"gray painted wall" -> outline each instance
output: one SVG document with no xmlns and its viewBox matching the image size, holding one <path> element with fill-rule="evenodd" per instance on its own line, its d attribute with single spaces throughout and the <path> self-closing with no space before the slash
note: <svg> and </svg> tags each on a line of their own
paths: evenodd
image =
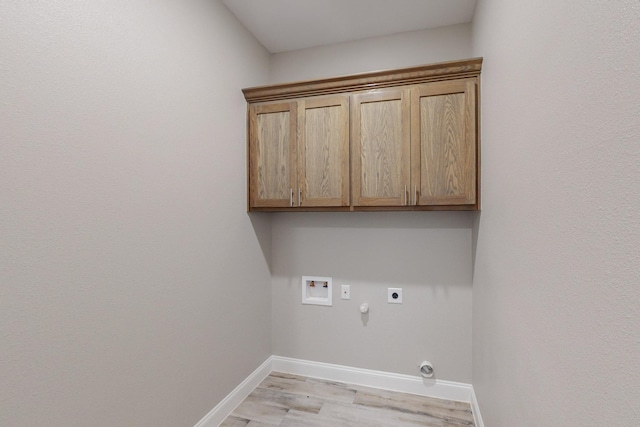
<svg viewBox="0 0 640 427">
<path fill-rule="evenodd" d="M 268 55 L 219 3 L 202 0 L 147 2 L 127 1 L 68 3 L 11 2 L 0 13 L 0 112 L 0 347 L 0 425 L 193 425 L 271 353 L 415 375 L 416 362 L 429 357 L 439 378 L 471 382 L 471 284 L 473 276 L 473 380 L 487 425 L 627 426 L 637 423 L 640 382 L 638 222 L 640 168 L 638 90 L 639 5 L 636 1 L 519 3 L 497 0 L 480 0 L 473 24 L 398 35 L 274 55 L 270 64 Z M 245 103 L 238 88 L 272 82 L 308 79 L 483 55 L 483 213 L 393 213 L 245 215 Z M 299 280 L 301 274 L 333 275 L 336 285 L 351 284 L 352 300 L 343 302 L 336 294 L 333 308 L 301 306 Z M 406 304 L 391 307 L 384 302 L 387 285 L 404 287 Z M 356 309 L 366 299 L 372 311 L 365 323 Z"/>
<path fill-rule="evenodd" d="M 312 213 L 278 214 L 273 216 L 272 244 L 273 258 L 273 351 L 277 355 L 413 375 L 418 375 L 418 364 L 425 359 L 434 362 L 438 379 L 471 382 L 472 233 L 474 213 L 415 212 L 387 213 Z M 471 56 L 470 25 L 459 26 L 403 34 L 273 55 L 271 65 L 271 80 L 275 82 L 300 80 L 467 58 Z M 301 305 L 301 275 L 332 276 L 335 282 L 334 307 Z M 402 287 L 404 292 L 404 305 L 387 305 L 387 287 Z M 339 296 L 340 284 L 351 284 L 352 299 L 344 302 Z M 365 300 L 372 306 L 368 320 L 364 323 L 357 308 Z"/>
<path fill-rule="evenodd" d="M 471 54 L 471 24 L 462 24 L 427 30 L 408 32 L 393 35 L 281 53 L 272 55 L 270 77 L 271 83 L 277 83 L 331 77 L 342 75 L 397 68 L 469 58 Z"/>
<path fill-rule="evenodd" d="M 0 426 L 192 426 L 270 355 L 270 273 L 260 243 L 269 247 L 270 223 L 265 217 L 248 218 L 245 212 L 245 104 L 240 87 L 267 83 L 269 55 L 219 2 L 199 0 L 169 1 L 115 0 L 70 2 L 29 1 L 4 2 L 0 14 L 0 279 Z"/>
<path fill-rule="evenodd" d="M 487 426 L 497 427 L 516 426 L 636 426 L 640 418 L 640 263 L 640 196 L 640 72 L 640 4 L 636 0 L 515 2 L 503 0 L 480 0 L 474 18 L 474 55 L 484 56 L 482 121 L 483 189 L 483 210 L 478 224 L 473 289 L 473 382 Z"/>
<path fill-rule="evenodd" d="M 418 376 L 418 364 L 426 358 L 435 365 L 437 379 L 471 382 L 471 254 L 473 213 L 407 212 L 403 213 L 314 213 L 277 215 L 273 222 L 273 348 L 276 355 Z M 303 275 L 329 276 L 333 278 L 333 307 L 301 305 L 301 279 Z M 403 288 L 403 305 L 387 304 L 387 287 Z M 340 299 L 341 284 L 351 285 L 351 300 Z M 370 304 L 369 316 L 362 317 L 358 308 L 364 301 Z"/>
</svg>

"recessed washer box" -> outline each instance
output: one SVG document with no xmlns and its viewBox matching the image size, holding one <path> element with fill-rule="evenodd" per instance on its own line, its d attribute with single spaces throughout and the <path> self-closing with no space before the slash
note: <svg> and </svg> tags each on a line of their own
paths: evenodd
<svg viewBox="0 0 640 427">
<path fill-rule="evenodd" d="M 308 276 L 302 276 L 302 303 L 305 304 L 332 306 L 332 277 Z"/>
</svg>

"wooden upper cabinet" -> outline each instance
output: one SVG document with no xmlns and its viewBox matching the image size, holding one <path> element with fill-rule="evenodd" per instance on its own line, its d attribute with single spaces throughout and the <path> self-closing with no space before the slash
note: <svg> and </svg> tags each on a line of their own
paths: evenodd
<svg viewBox="0 0 640 427">
<path fill-rule="evenodd" d="M 249 210 L 275 211 L 296 210 L 478 210 L 480 205 L 478 116 L 479 112 L 479 82 L 482 58 L 318 80 L 250 88 L 242 90 L 249 105 L 248 160 Z"/>
<path fill-rule="evenodd" d="M 404 89 L 386 89 L 369 93 L 354 94 L 352 102 L 352 154 L 353 174 L 352 178 L 354 206 L 403 206 L 407 204 L 407 196 L 410 183 L 410 143 L 409 110 L 409 92 Z"/>
<path fill-rule="evenodd" d="M 250 207 L 291 207 L 297 177 L 296 160 L 297 102 L 283 102 L 263 105 L 251 105 L 249 109 L 250 124 L 249 143 L 250 159 L 249 163 L 250 199 Z"/>
<path fill-rule="evenodd" d="M 352 95 L 352 124 L 353 206 L 406 207 L 476 206 L 476 122 L 475 79 L 461 79 Z"/>
<path fill-rule="evenodd" d="M 476 86 L 475 79 L 463 79 L 451 81 L 431 83 L 411 88 L 411 122 L 412 204 L 421 206 L 438 205 L 476 205 L 476 199 Z"/>
<path fill-rule="evenodd" d="M 349 206 L 349 100 L 348 95 L 334 95 L 325 97 L 316 97 L 288 102 L 256 104 L 249 106 L 249 208 L 345 207 Z"/>
<path fill-rule="evenodd" d="M 344 95 L 332 96 L 299 100 L 298 117 L 298 187 L 299 205 L 303 207 L 312 207 L 349 206 L 349 97 Z"/>
</svg>

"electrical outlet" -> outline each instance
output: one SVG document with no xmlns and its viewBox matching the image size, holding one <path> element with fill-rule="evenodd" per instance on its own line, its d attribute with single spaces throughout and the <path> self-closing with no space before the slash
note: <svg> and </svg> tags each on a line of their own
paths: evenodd
<svg viewBox="0 0 640 427">
<path fill-rule="evenodd" d="M 350 285 L 341 285 L 341 298 L 345 300 L 349 300 L 350 298 Z"/>
<path fill-rule="evenodd" d="M 388 303 L 401 304 L 402 304 L 403 300 L 402 299 L 402 288 L 388 288 Z"/>
</svg>

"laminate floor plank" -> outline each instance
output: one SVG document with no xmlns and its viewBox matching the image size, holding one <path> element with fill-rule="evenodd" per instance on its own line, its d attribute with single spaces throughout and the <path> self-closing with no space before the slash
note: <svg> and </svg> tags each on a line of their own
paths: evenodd
<svg viewBox="0 0 640 427">
<path fill-rule="evenodd" d="M 282 407 L 291 410 L 296 410 L 311 413 L 318 413 L 322 407 L 324 402 L 321 398 L 303 394 L 297 394 L 286 391 L 275 390 L 259 387 L 257 387 L 248 397 L 250 400 L 258 402 L 265 401 L 274 406 Z"/>
<path fill-rule="evenodd" d="M 219 427 L 273 427 L 278 426 L 273 424 L 267 424 L 256 421 L 229 416 Z"/>
<path fill-rule="evenodd" d="M 468 425 L 473 422 L 473 417 L 470 406 L 462 402 L 456 402 L 443 400 L 439 402 L 438 399 L 428 399 L 421 396 L 396 392 L 391 392 L 382 390 L 358 392 L 353 404 L 379 408 L 384 408 L 396 411 L 415 414 L 419 414 L 431 416 L 450 422 L 462 423 Z"/>
<path fill-rule="evenodd" d="M 256 400 L 249 396 L 236 408 L 232 415 L 238 418 L 256 421 L 267 424 L 278 426 L 282 421 L 288 412 L 289 408 L 274 404 L 269 401 L 264 401 Z"/>
<path fill-rule="evenodd" d="M 347 403 L 352 403 L 355 397 L 357 390 L 351 386 L 346 384 L 286 374 L 272 373 L 258 386 L 260 387 L 275 390 L 285 391 L 292 394 L 297 394 L 344 402 Z"/>
<path fill-rule="evenodd" d="M 331 402 L 327 402 L 323 407 L 319 415 L 331 422 L 325 425 L 332 425 L 334 421 L 344 425 L 355 426 L 388 427 L 404 426 L 405 427 L 443 427 L 443 421 L 436 418 L 419 414 L 413 414 L 381 408 L 374 408 L 358 405 L 347 405 Z"/>
<path fill-rule="evenodd" d="M 219 427 L 402 427 L 474 427 L 473 417 L 469 403 L 438 399 L 410 394 L 359 386 L 290 374 L 273 372 L 250 394 Z"/>
</svg>

